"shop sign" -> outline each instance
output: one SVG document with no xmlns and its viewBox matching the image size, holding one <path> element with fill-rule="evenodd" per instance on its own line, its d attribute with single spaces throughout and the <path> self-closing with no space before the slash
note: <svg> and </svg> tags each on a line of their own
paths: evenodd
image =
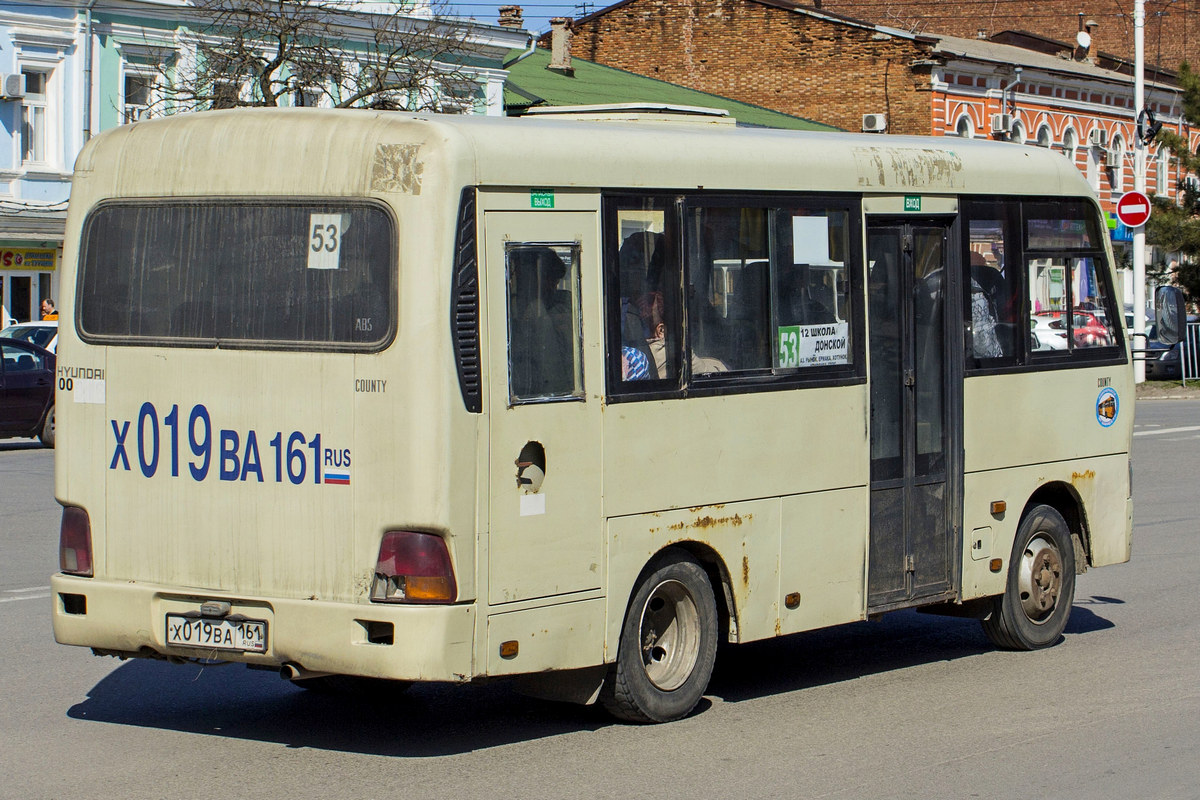
<svg viewBox="0 0 1200 800">
<path fill-rule="evenodd" d="M 48 248 L 6 248 L 0 247 L 0 269 L 11 270 L 40 271 L 54 271 L 57 266 L 57 250 Z"/>
</svg>

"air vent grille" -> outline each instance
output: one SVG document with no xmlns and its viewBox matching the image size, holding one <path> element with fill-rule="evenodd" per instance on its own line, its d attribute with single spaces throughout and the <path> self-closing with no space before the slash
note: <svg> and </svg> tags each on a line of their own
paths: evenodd
<svg viewBox="0 0 1200 800">
<path fill-rule="evenodd" d="M 479 275 L 477 257 L 475 192 L 474 188 L 465 188 L 461 196 L 456 235 L 453 305 L 451 311 L 452 338 L 460 387 L 466 408 L 470 413 L 482 412 L 482 388 L 479 322 Z"/>
</svg>

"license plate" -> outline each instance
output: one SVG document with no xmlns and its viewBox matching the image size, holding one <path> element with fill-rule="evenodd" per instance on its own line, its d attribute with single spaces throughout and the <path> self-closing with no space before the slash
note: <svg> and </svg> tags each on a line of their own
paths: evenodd
<svg viewBox="0 0 1200 800">
<path fill-rule="evenodd" d="M 267 623 L 263 620 L 199 618 L 169 613 L 166 617 L 166 640 L 168 645 L 257 653 L 265 653 L 267 642 Z"/>
</svg>

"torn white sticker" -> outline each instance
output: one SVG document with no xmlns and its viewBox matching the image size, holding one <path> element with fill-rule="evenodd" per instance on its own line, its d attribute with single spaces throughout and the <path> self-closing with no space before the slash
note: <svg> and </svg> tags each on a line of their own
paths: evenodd
<svg viewBox="0 0 1200 800">
<path fill-rule="evenodd" d="M 73 379 L 73 399 L 75 403 L 84 404 L 105 404 L 105 379 Z"/>
<path fill-rule="evenodd" d="M 520 516 L 527 516 L 542 515 L 546 513 L 545 494 L 524 494 L 520 496 Z"/>
</svg>

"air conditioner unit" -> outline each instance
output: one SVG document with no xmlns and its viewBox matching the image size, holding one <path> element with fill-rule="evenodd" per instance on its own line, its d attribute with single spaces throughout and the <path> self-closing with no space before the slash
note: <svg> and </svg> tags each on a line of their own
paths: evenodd
<svg viewBox="0 0 1200 800">
<path fill-rule="evenodd" d="M 20 99 L 25 97 L 25 76 L 20 73 L 4 73 L 0 75 L 0 98 L 7 100 L 14 99 Z"/>
<path fill-rule="evenodd" d="M 862 117 L 862 132 L 881 133 L 887 129 L 887 119 L 885 114 L 864 114 Z"/>
<path fill-rule="evenodd" d="M 1013 115 L 1005 113 L 991 114 L 991 130 L 993 134 L 1006 134 L 1010 133 L 1013 127 Z"/>
<path fill-rule="evenodd" d="M 1102 148 L 1107 146 L 1108 140 L 1107 130 L 1096 128 L 1089 131 L 1089 145 L 1093 147 Z"/>
<path fill-rule="evenodd" d="M 1115 150 L 1106 150 L 1105 157 L 1105 166 L 1111 168 L 1121 167 L 1121 154 Z"/>
</svg>

